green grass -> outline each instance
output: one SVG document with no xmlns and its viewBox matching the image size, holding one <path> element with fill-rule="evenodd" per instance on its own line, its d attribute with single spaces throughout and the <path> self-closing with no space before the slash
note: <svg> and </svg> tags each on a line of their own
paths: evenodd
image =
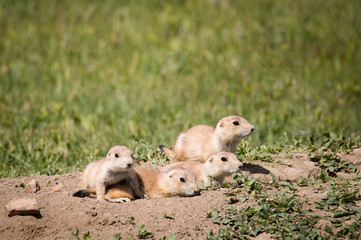
<svg viewBox="0 0 361 240">
<path fill-rule="evenodd" d="M 361 209 L 355 202 L 360 200 L 359 179 L 348 180 L 340 178 L 330 177 L 322 187 L 327 188 L 327 194 L 321 198 L 321 202 L 316 202 L 308 200 L 306 195 L 301 197 L 299 191 L 303 187 L 295 187 L 292 183 L 273 179 L 272 183 L 268 183 L 243 175 L 233 174 L 234 183 L 223 186 L 235 190 L 224 194 L 226 202 L 228 200 L 228 206 L 219 210 L 215 207 L 212 211 L 207 214 L 207 217 L 213 219 L 213 223 L 218 225 L 218 232 L 207 232 L 207 239 L 249 239 L 264 233 L 272 234 L 275 239 L 317 239 L 321 240 L 334 239 L 360 239 L 361 215 Z M 323 184 L 316 178 L 308 180 L 315 192 L 317 192 L 316 185 Z M 242 194 L 244 198 L 240 199 L 238 193 L 243 189 L 252 194 Z M 322 228 L 320 224 L 320 220 L 327 220 L 327 224 Z M 251 205 L 243 204 L 250 199 L 256 202 Z M 315 211 L 310 208 L 310 203 L 317 208 L 323 211 Z"/>
<path fill-rule="evenodd" d="M 4 1 L 0 1 L 0 177 L 13 177 L 41 173 L 51 174 L 73 171 L 95 158 L 103 156 L 112 145 L 121 144 L 135 149 L 138 143 L 134 139 L 142 139 L 154 145 L 161 144 L 171 146 L 179 132 L 199 123 L 213 125 L 224 116 L 234 114 L 243 116 L 256 126 L 256 130 L 251 138 L 254 148 L 264 144 L 278 144 L 281 137 L 289 140 L 288 144 L 303 140 L 308 144 L 312 144 L 308 139 L 319 138 L 323 133 L 334 132 L 348 138 L 360 135 L 361 103 L 360 67 L 361 57 L 361 2 L 357 0 L 275 1 L 142 1 Z"/>
</svg>

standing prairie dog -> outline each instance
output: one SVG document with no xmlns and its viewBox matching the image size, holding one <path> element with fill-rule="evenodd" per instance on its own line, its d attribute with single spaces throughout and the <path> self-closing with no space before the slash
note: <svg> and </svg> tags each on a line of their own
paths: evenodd
<svg viewBox="0 0 361 240">
<path fill-rule="evenodd" d="M 211 180 L 209 176 L 214 178 L 220 184 L 222 184 L 225 176 L 229 176 L 233 173 L 240 171 L 243 165 L 237 158 L 235 154 L 228 152 L 218 152 L 213 154 L 208 158 L 206 162 L 203 163 L 195 161 L 187 161 L 175 162 L 168 165 L 160 169 L 160 171 L 167 171 L 179 167 L 185 168 L 194 174 L 199 185 L 202 180 L 205 187 L 211 186 Z"/>
<path fill-rule="evenodd" d="M 90 192 L 95 188 L 98 201 L 99 200 L 104 200 L 105 198 L 106 187 L 114 184 L 123 180 L 134 190 L 135 196 L 140 198 L 144 197 L 139 188 L 139 184 L 137 176 L 133 168 L 134 161 L 131 150 L 127 147 L 123 146 L 114 146 L 108 151 L 106 158 L 92 162 L 87 166 L 82 176 L 81 182 L 81 186 L 83 190 L 81 190 L 73 194 L 73 196 L 83 196 Z"/>
<path fill-rule="evenodd" d="M 178 161 L 188 160 L 205 162 L 211 154 L 221 151 L 224 151 L 234 153 L 240 140 L 245 138 L 252 134 L 254 130 L 254 126 L 245 119 L 238 116 L 228 116 L 223 118 L 217 123 L 216 128 L 205 125 L 198 125 L 191 128 L 185 132 L 180 134 L 177 139 L 173 151 L 161 145 L 159 146 L 168 158 L 177 160 Z"/>
<path fill-rule="evenodd" d="M 149 169 L 137 169 L 136 172 L 137 173 L 142 192 L 151 199 L 164 198 L 168 197 L 181 196 L 190 196 L 197 195 L 199 191 L 195 176 L 189 171 L 183 168 L 176 167 L 167 171 L 160 171 Z M 105 196 L 106 199 L 110 201 L 118 202 L 118 199 L 125 199 L 123 198 L 134 199 L 133 194 L 131 190 L 123 181 L 119 183 L 114 185 L 109 188 Z"/>
</svg>

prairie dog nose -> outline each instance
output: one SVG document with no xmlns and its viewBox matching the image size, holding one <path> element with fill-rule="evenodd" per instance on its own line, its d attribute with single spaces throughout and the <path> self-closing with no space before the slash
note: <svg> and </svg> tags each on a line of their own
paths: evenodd
<svg viewBox="0 0 361 240">
<path fill-rule="evenodd" d="M 128 168 L 132 167 L 132 164 L 130 163 L 128 164 L 127 165 Z"/>
<path fill-rule="evenodd" d="M 253 132 L 255 128 L 253 127 L 249 130 L 252 132 Z"/>
</svg>

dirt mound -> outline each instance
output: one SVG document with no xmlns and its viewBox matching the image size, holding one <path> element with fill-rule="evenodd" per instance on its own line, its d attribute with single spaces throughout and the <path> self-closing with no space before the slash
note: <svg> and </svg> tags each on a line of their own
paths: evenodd
<svg viewBox="0 0 361 240">
<path fill-rule="evenodd" d="M 293 153 L 291 158 L 287 158 L 280 156 L 277 162 L 277 164 L 257 161 L 253 161 L 252 163 L 248 163 L 244 164 L 243 171 L 248 175 L 254 178 L 265 180 L 269 180 L 273 177 L 269 174 L 272 173 L 277 177 L 278 177 L 282 180 L 294 181 L 302 177 L 307 177 L 312 175 L 316 173 L 318 169 L 313 162 L 309 160 L 307 153 Z"/>
<path fill-rule="evenodd" d="M 71 174 L 48 176 L 44 175 L 11 179 L 0 179 L 0 204 L 3 208 L 3 212 L 0 216 L 0 239 L 71 239 L 78 229 L 80 238 L 89 231 L 90 239 L 112 239 L 119 233 L 124 240 L 129 237 L 140 238 L 139 234 L 146 236 L 147 232 L 153 233 L 155 239 L 173 234 L 177 234 L 177 239 L 204 239 L 209 231 L 217 232 L 220 226 L 213 223 L 209 215 L 213 208 L 220 210 L 229 207 L 224 194 L 233 190 L 228 188 L 222 188 L 215 190 L 202 191 L 200 196 L 185 198 L 174 198 L 146 200 L 137 200 L 126 203 L 97 202 L 94 198 L 75 198 L 70 195 L 78 189 L 80 173 L 76 172 Z M 284 180 L 294 181 L 301 177 L 306 177 L 315 173 L 318 168 L 309 159 L 307 153 L 292 153 L 286 158 L 280 154 L 278 164 L 254 161 L 244 164 L 244 173 L 253 177 L 265 180 L 271 179 L 270 172 Z M 8 217 L 5 207 L 11 200 L 21 198 L 35 198 L 40 208 L 41 217 L 25 216 L 18 216 Z M 302 188 L 301 193 L 307 195 L 309 200 L 319 200 L 324 191 L 315 192 L 312 188 Z M 344 156 L 360 168 L 361 148 Z M 37 193 L 29 193 L 24 186 L 34 179 L 38 181 L 41 188 Z M 236 198 L 249 194 L 241 188 Z M 256 201 L 250 198 L 245 204 L 251 205 Z M 239 201 L 234 206 L 240 208 L 245 205 Z M 142 167 L 149 167 L 149 163 L 144 163 Z M 136 226 L 140 227 L 144 224 L 143 230 L 139 230 Z M 269 237 L 266 233 L 259 236 L 265 236 Z"/>
</svg>

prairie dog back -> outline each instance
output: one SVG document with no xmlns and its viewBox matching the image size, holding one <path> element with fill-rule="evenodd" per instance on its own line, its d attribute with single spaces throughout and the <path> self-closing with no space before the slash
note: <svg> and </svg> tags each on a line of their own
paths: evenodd
<svg viewBox="0 0 361 240">
<path fill-rule="evenodd" d="M 160 171 L 149 169 L 137 169 L 136 171 L 140 185 L 141 191 L 147 196 L 152 199 L 179 196 L 192 196 L 198 194 L 199 190 L 196 181 L 195 176 L 189 171 L 185 169 L 181 168 L 175 168 L 168 171 Z M 130 192 L 122 182 L 122 183 L 111 186 L 109 190 L 106 194 L 106 198 L 112 201 L 112 199 L 120 199 L 128 196 L 133 193 Z"/>
<path fill-rule="evenodd" d="M 242 117 L 236 116 L 228 116 L 220 119 L 215 128 L 205 125 L 198 125 L 191 128 L 185 132 L 180 134 L 177 139 L 173 151 L 163 146 L 159 146 L 169 158 L 174 158 L 178 161 L 185 161 L 189 160 L 194 161 L 200 161 L 204 162 L 214 153 L 221 151 L 231 152 L 234 153 L 240 140 L 245 138 L 252 134 L 255 127 Z"/>
<path fill-rule="evenodd" d="M 164 167 L 159 171 L 168 171 L 174 168 L 181 167 L 186 169 L 193 173 L 196 177 L 198 185 L 203 180 L 206 187 L 211 185 L 211 179 L 208 177 L 210 176 L 214 178 L 221 184 L 223 183 L 224 177 L 240 171 L 243 165 L 237 158 L 234 153 L 226 152 L 218 152 L 213 154 L 209 157 L 205 163 L 194 161 L 188 161 L 174 162 Z"/>
</svg>

